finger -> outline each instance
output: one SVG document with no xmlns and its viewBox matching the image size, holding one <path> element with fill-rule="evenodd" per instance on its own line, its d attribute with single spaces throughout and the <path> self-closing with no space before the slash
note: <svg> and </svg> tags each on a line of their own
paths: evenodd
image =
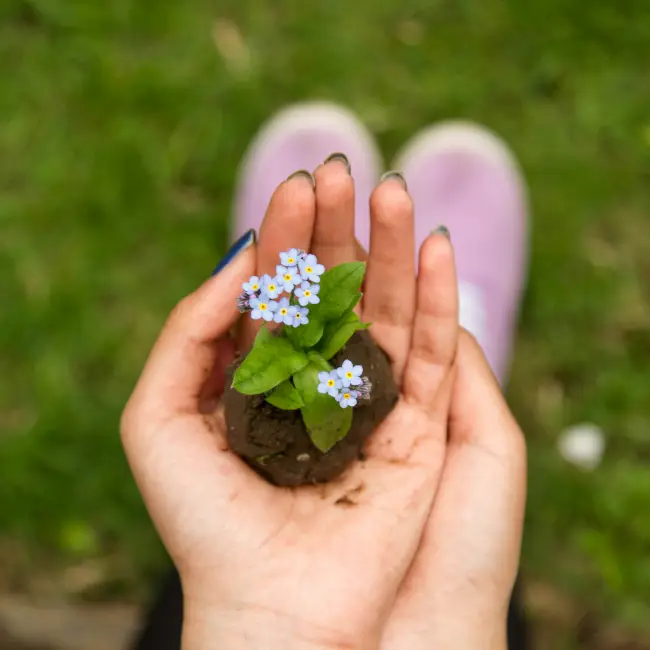
<svg viewBox="0 0 650 650">
<path fill-rule="evenodd" d="M 443 234 L 432 234 L 425 241 L 420 252 L 419 275 L 417 285 L 417 305 L 413 329 L 411 346 L 404 375 L 404 394 L 408 402 L 416 405 L 433 415 L 436 394 L 444 379 L 448 375 L 456 353 L 459 329 L 458 316 L 458 290 L 453 251 L 449 238 Z"/>
<path fill-rule="evenodd" d="M 368 254 L 364 247 L 356 240 L 356 261 L 360 261 L 367 262 L 368 258 Z"/>
<path fill-rule="evenodd" d="M 149 414 L 157 419 L 164 419 L 177 412 L 197 412 L 202 391 L 216 364 L 220 338 L 226 334 L 239 317 L 236 300 L 241 291 L 241 285 L 253 273 L 255 266 L 255 231 L 250 231 L 233 248 L 239 247 L 237 255 L 226 267 L 178 304 L 168 319 L 151 353 L 128 405 L 126 410 Z"/>
<path fill-rule="evenodd" d="M 376 342 L 383 348 L 391 360 L 395 378 L 400 383 L 411 342 L 412 327 L 416 304 L 416 276 L 413 203 L 406 190 L 406 185 L 402 176 L 394 173 L 376 187 L 370 199 L 370 217 L 371 221 L 370 250 L 364 288 L 363 319 L 372 323 L 371 333 Z"/>
<path fill-rule="evenodd" d="M 308 250 L 313 233 L 316 201 L 314 191 L 314 179 L 310 173 L 301 170 L 290 177 L 275 190 L 260 229 L 258 248 L 258 264 L 255 274 L 261 277 L 265 274 L 276 276 L 276 266 L 280 264 L 279 253 L 294 248 Z M 252 343 L 256 334 L 261 326 L 261 322 L 248 319 L 243 319 L 238 342 L 241 350 L 247 350 Z"/>
<path fill-rule="evenodd" d="M 311 248 L 318 260 L 328 268 L 355 260 L 357 244 L 354 232 L 354 184 L 347 159 L 343 154 L 334 154 L 313 172 L 316 180 L 316 218 Z"/>
</svg>

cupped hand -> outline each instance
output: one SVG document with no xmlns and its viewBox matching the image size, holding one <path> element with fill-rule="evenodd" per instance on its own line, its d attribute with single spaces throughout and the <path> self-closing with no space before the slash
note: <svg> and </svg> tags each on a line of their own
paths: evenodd
<svg viewBox="0 0 650 650">
<path fill-rule="evenodd" d="M 341 163 L 333 162 L 316 170 L 316 190 L 308 177 L 296 177 L 282 184 L 274 195 L 261 230 L 259 246 L 251 245 L 226 267 L 178 305 L 165 325 L 122 417 L 122 435 L 129 462 L 152 517 L 181 575 L 185 600 L 184 647 L 191 650 L 217 647 L 260 648 L 378 648 L 390 612 L 422 538 L 443 468 L 458 333 L 456 280 L 450 243 L 443 235 L 429 237 L 420 254 L 420 276 L 416 285 L 413 256 L 412 207 L 406 192 L 396 180 L 382 184 L 372 201 L 373 231 L 363 305 L 364 318 L 374 320 L 371 334 L 388 353 L 402 389 L 394 411 L 375 432 L 366 451 L 367 459 L 352 466 L 340 479 L 324 485 L 292 489 L 270 486 L 227 448 L 222 409 L 211 410 L 223 385 L 223 366 L 232 359 L 233 345 L 227 335 L 238 319 L 235 301 L 242 283 L 253 273 L 272 272 L 278 252 L 292 247 L 311 248 L 328 267 L 354 257 L 352 181 Z M 389 240 L 404 227 L 406 234 L 395 244 Z M 244 337 L 252 335 L 247 323 Z"/>
<path fill-rule="evenodd" d="M 526 494 L 526 456 L 524 438 L 505 401 L 479 345 L 468 333 L 461 329 L 456 358 L 449 417 L 430 462 L 441 467 L 432 508 L 414 560 L 402 584 L 382 637 L 381 650 L 505 649 L 508 603 L 518 567 Z M 325 165 L 316 170 L 317 200 L 322 187 L 335 187 L 339 195 L 336 209 L 330 210 L 327 220 L 317 211 L 312 248 L 329 264 L 357 259 L 368 259 L 368 270 L 363 305 L 363 320 L 373 322 L 372 335 L 390 357 L 397 382 L 403 378 L 406 389 L 414 367 L 412 351 L 416 297 L 416 286 L 406 280 L 414 276 L 413 207 L 400 176 L 389 177 L 377 187 L 371 198 L 371 236 L 369 257 L 354 240 L 353 182 L 333 166 Z M 454 350 L 455 324 L 457 319 L 453 276 L 449 250 L 438 239 L 426 241 L 420 255 L 443 255 L 430 268 L 421 264 L 417 290 L 421 305 L 425 293 L 430 305 L 431 354 Z M 448 359 L 439 364 L 442 373 L 448 375 Z"/>
</svg>

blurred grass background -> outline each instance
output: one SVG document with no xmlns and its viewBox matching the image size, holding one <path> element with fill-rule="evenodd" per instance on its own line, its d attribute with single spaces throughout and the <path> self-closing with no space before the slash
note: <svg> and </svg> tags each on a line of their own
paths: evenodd
<svg viewBox="0 0 650 650">
<path fill-rule="evenodd" d="M 650 634 L 650 189 L 650 6 L 646 0 L 582 3 L 572 0 L 378 0 L 313 2 L 248 0 L 139 0 L 0 0 L 0 312 L 0 588 L 53 598 L 140 599 L 166 560 L 134 487 L 120 447 L 117 426 L 120 413 L 156 333 L 172 304 L 206 278 L 226 247 L 234 176 L 247 143 L 264 119 L 290 101 L 326 98 L 351 106 L 376 134 L 387 160 L 415 130 L 437 120 L 461 117 L 481 122 L 499 132 L 519 156 L 529 181 L 534 222 L 531 275 L 509 397 L 530 441 L 530 495 L 523 568 L 530 581 L 577 606 L 578 611 L 632 639 Z M 579 421 L 596 421 L 608 435 L 604 464 L 591 474 L 565 464 L 555 449 L 562 428 Z M 556 629 L 551 648 L 575 648 L 575 630 Z"/>
</svg>

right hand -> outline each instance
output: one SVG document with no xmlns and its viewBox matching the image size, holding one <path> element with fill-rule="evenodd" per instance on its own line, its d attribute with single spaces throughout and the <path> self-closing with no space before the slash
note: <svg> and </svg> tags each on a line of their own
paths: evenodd
<svg viewBox="0 0 650 650">
<path fill-rule="evenodd" d="M 381 650 L 454 650 L 494 650 L 506 648 L 506 622 L 510 597 L 518 569 L 526 496 L 526 454 L 524 437 L 508 406 L 480 347 L 470 334 L 461 329 L 454 364 L 454 375 L 448 419 L 440 425 L 444 431 L 429 462 L 440 467 L 434 488 L 435 499 L 415 558 L 402 585 L 382 637 Z M 339 186 L 339 202 L 331 202 L 328 216 L 317 212 L 312 247 L 331 264 L 357 259 L 369 261 L 362 311 L 362 320 L 374 322 L 370 333 L 391 358 L 395 379 L 401 383 L 407 361 L 413 367 L 413 359 L 406 355 L 414 340 L 412 326 L 416 292 L 403 278 L 415 275 L 414 256 L 413 207 L 407 194 L 396 180 L 380 184 L 371 197 L 371 235 L 369 256 L 356 242 L 350 222 L 352 198 L 350 184 L 326 167 L 319 168 L 315 177 L 329 186 Z M 446 337 L 456 338 L 457 308 L 453 265 L 438 259 L 433 277 L 427 278 L 427 268 L 421 264 L 417 292 L 428 299 L 433 359 L 442 352 L 455 350 L 455 341 L 444 342 Z M 432 241 L 426 241 L 420 258 L 432 249 Z M 451 359 L 441 363 L 441 374 L 446 375 Z M 445 256 L 445 248 L 438 245 L 438 254 Z"/>
</svg>

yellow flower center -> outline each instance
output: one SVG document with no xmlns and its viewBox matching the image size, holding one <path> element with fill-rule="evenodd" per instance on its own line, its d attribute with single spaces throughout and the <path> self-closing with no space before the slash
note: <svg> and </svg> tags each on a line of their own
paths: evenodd
<svg viewBox="0 0 650 650">
<path fill-rule="evenodd" d="M 329 379 L 328 382 L 328 386 L 330 387 L 334 387 L 335 383 L 336 382 L 332 379 Z"/>
<path fill-rule="evenodd" d="M 302 316 L 299 312 L 295 314 L 295 318 L 298 319 L 300 319 Z"/>
<path fill-rule="evenodd" d="M 287 274 L 284 275 L 284 280 L 286 281 L 290 281 L 292 279 L 292 275 L 287 273 Z"/>
<path fill-rule="evenodd" d="M 343 398 L 347 400 L 350 399 L 351 396 L 350 393 L 344 393 Z"/>
<path fill-rule="evenodd" d="M 291 257 L 290 257 L 288 258 L 287 259 L 288 265 L 294 265 L 295 263 L 295 258 Z"/>
<path fill-rule="evenodd" d="M 270 284 L 268 288 L 270 289 L 268 290 L 272 292 L 276 291 L 276 285 L 272 284 Z"/>
<path fill-rule="evenodd" d="M 281 308 L 280 312 L 283 316 L 287 314 L 288 310 L 285 308 Z"/>
<path fill-rule="evenodd" d="M 253 284 L 251 288 L 254 290 L 252 291 L 257 291 L 259 289 L 259 285 L 256 283 L 254 284 Z"/>
<path fill-rule="evenodd" d="M 261 311 L 265 311 L 267 308 L 267 304 L 265 303 L 261 303 L 259 304 L 259 308 Z"/>
<path fill-rule="evenodd" d="M 353 376 L 352 372 L 346 372 L 346 378 L 348 379 L 352 379 L 353 377 Z"/>
<path fill-rule="evenodd" d="M 313 268 L 311 266 L 307 266 L 306 268 L 305 266 L 305 270 L 307 274 L 312 274 L 313 272 Z"/>
<path fill-rule="evenodd" d="M 305 297 L 309 297 L 311 296 L 311 292 L 309 290 L 305 290 L 307 291 L 304 291 L 304 295 Z"/>
</svg>

